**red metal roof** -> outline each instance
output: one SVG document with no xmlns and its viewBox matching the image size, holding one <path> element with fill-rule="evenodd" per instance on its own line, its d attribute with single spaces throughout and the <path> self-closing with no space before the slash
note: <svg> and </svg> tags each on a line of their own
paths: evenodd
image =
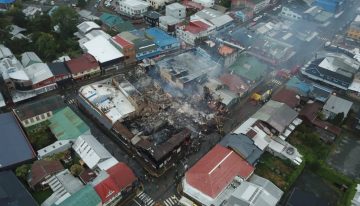
<svg viewBox="0 0 360 206">
<path fill-rule="evenodd" d="M 133 46 L 133 43 L 130 42 L 123 38 L 119 35 L 115 35 L 117 36 L 112 37 L 113 41 L 115 42 L 123 48 L 126 47 Z"/>
<path fill-rule="evenodd" d="M 102 203 L 106 203 L 107 202 L 117 194 L 121 191 L 119 190 L 118 186 L 115 183 L 113 179 L 109 176 L 98 184 L 94 186 L 95 191 L 97 192 L 100 197 L 102 201 Z"/>
<path fill-rule="evenodd" d="M 272 98 L 272 100 L 284 103 L 288 105 L 289 107 L 294 108 L 300 104 L 300 99 L 296 98 L 297 94 L 295 91 L 286 89 L 283 89 L 273 95 Z"/>
<path fill-rule="evenodd" d="M 188 184 L 210 197 L 215 198 L 231 183 L 235 176 L 238 176 L 246 180 L 254 172 L 254 167 L 252 166 L 235 152 L 218 144 L 212 149 L 203 157 L 191 168 L 186 172 L 185 177 Z"/>
<path fill-rule="evenodd" d="M 190 8 L 194 9 L 201 10 L 205 7 L 203 6 L 199 3 L 187 0 L 184 0 L 182 4 L 185 6 L 187 7 L 185 8 Z"/>
<path fill-rule="evenodd" d="M 197 20 L 195 21 L 191 21 L 186 27 L 185 25 L 184 31 L 189 31 L 191 33 L 196 34 L 206 30 L 210 27 L 209 25 L 201 21 Z"/>
<path fill-rule="evenodd" d="M 126 164 L 122 163 L 117 163 L 117 164 L 107 170 L 107 173 L 111 176 L 115 183 L 118 187 L 120 191 L 133 184 L 133 182 L 137 179 L 133 172 Z"/>
<path fill-rule="evenodd" d="M 88 53 L 86 53 L 81 56 L 70 60 L 66 62 L 66 64 L 72 74 L 76 74 L 82 72 L 93 69 L 99 66 L 98 62 L 96 60 L 93 56 Z"/>
<path fill-rule="evenodd" d="M 137 179 L 132 171 L 126 164 L 122 163 L 118 163 L 107 170 L 106 171 L 109 176 L 105 179 L 96 185 L 94 188 L 102 200 L 103 204 L 107 202 L 117 194 L 119 193 L 129 186 Z"/>
<path fill-rule="evenodd" d="M 242 93 L 248 90 L 249 86 L 239 77 L 238 76 L 226 73 L 219 78 L 222 84 L 226 85 L 229 89 L 231 91 L 238 93 Z"/>
</svg>

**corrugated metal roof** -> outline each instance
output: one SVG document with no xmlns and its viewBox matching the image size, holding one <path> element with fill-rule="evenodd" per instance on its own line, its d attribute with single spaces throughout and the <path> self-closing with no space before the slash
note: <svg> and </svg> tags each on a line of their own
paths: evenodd
<svg viewBox="0 0 360 206">
<path fill-rule="evenodd" d="M 74 113 L 69 107 L 65 107 L 65 108 L 60 110 L 55 113 L 51 119 L 49 119 L 50 123 L 49 127 L 52 132 L 58 140 L 70 140 L 78 138 L 81 135 L 89 131 L 90 131 L 90 129 L 83 120 Z"/>
<path fill-rule="evenodd" d="M 6 167 L 9 167 L 16 164 L 33 159 L 35 157 L 35 153 L 32 148 L 25 134 L 15 117 L 12 113 L 4 113 L 0 115 L 0 129 L 1 133 L 0 144 L 0 170 Z"/>
<path fill-rule="evenodd" d="M 58 205 L 59 206 L 77 206 L 81 205 L 92 206 L 97 206 L 101 203 L 101 199 L 100 198 L 93 188 L 89 185 L 86 185 L 85 187 L 74 194 Z"/>
</svg>

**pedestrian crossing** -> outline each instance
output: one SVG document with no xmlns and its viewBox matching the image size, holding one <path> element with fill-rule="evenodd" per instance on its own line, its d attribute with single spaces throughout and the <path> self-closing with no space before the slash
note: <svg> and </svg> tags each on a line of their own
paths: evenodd
<svg viewBox="0 0 360 206">
<path fill-rule="evenodd" d="M 138 205 L 141 206 L 153 206 L 155 205 L 155 201 L 147 194 L 143 192 L 140 192 L 133 201 Z"/>
<path fill-rule="evenodd" d="M 72 104 L 76 104 L 77 102 L 78 101 L 74 98 L 70 98 L 65 100 L 66 104 L 71 105 Z"/>
<path fill-rule="evenodd" d="M 282 85 L 282 82 L 276 79 L 272 79 L 271 82 L 272 83 L 276 85 L 280 85 L 278 86 Z"/>
<path fill-rule="evenodd" d="M 179 199 L 174 195 L 168 198 L 163 201 L 165 205 L 166 206 L 177 206 L 179 201 Z"/>
</svg>

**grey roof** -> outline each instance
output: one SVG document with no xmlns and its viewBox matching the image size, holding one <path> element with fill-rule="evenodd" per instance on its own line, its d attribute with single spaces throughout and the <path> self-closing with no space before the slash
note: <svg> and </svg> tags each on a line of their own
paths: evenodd
<svg viewBox="0 0 360 206">
<path fill-rule="evenodd" d="M 168 8 L 173 9 L 171 10 L 180 9 L 185 9 L 185 6 L 179 3 L 175 2 L 176 3 L 173 3 L 169 5 L 165 6 Z"/>
<path fill-rule="evenodd" d="M 242 182 L 240 186 L 235 190 L 228 200 L 226 206 L 247 206 L 251 205 L 256 206 L 276 206 L 282 196 L 283 192 L 272 183 L 270 181 L 256 175 L 253 175 L 249 180 L 249 182 L 247 181 Z M 255 181 L 251 180 L 255 178 Z"/>
<path fill-rule="evenodd" d="M 209 21 L 217 27 L 220 27 L 229 23 L 233 21 L 233 18 L 226 14 L 224 15 L 222 15 L 214 18 Z"/>
<path fill-rule="evenodd" d="M 201 18 L 206 20 L 210 20 L 220 16 L 224 14 L 223 13 L 219 11 L 209 8 L 206 8 L 196 13 L 195 15 Z"/>
<path fill-rule="evenodd" d="M 57 76 L 58 75 L 69 75 L 70 73 L 70 72 L 66 66 L 64 62 L 57 62 L 53 63 L 49 63 L 48 66 L 53 74 L 53 75 Z"/>
<path fill-rule="evenodd" d="M 323 109 L 333 113 L 338 114 L 343 112 L 344 113 L 344 117 L 346 117 L 351 108 L 353 103 L 349 101 L 344 99 L 337 96 L 331 95 L 324 105 Z"/>
<path fill-rule="evenodd" d="M 0 44 L 0 59 L 2 59 L 8 57 L 12 57 L 13 55 L 9 48 L 5 47 L 4 45 Z"/>
<path fill-rule="evenodd" d="M 39 206 L 30 194 L 23 185 L 11 171 L 2 171 L 4 172 L 0 172 L 0 205 L 7 206 L 20 206 L 24 205 L 29 206 Z"/>
<path fill-rule="evenodd" d="M 9 167 L 13 166 L 32 159 L 36 156 L 29 142 L 22 129 L 18 123 L 15 117 L 12 113 L 4 113 L 0 115 L 0 129 L 1 133 L 0 144 L 0 170 Z"/>
<path fill-rule="evenodd" d="M 232 149 L 237 152 L 240 156 L 247 160 L 250 164 L 254 165 L 263 153 L 263 151 L 258 148 L 250 138 L 242 134 L 228 134 L 221 140 L 219 144 L 225 147 L 228 147 Z"/>
<path fill-rule="evenodd" d="M 329 201 L 321 197 L 315 195 L 314 193 L 306 191 L 302 191 L 302 190 L 298 188 L 294 188 L 294 189 L 290 195 L 285 205 L 288 206 L 305 206 L 303 205 L 310 206 L 326 206 L 331 205 Z"/>
<path fill-rule="evenodd" d="M 255 113 L 252 117 L 259 120 L 263 121 L 267 123 L 274 128 L 279 132 L 282 133 L 286 127 L 290 125 L 293 120 L 298 116 L 298 113 L 294 110 L 284 103 L 282 103 L 275 101 L 271 100 L 268 102 Z"/>
<path fill-rule="evenodd" d="M 42 63 L 42 60 L 38 57 L 36 53 L 32 52 L 25 52 L 21 54 L 21 62 L 24 67 L 30 66 L 31 65 L 35 63 Z"/>
<path fill-rule="evenodd" d="M 77 178 L 72 175 L 68 169 L 65 170 L 57 174 L 56 173 L 56 177 L 62 185 L 66 191 L 70 193 L 71 194 L 73 194 L 80 190 L 83 186 L 82 182 Z"/>
</svg>

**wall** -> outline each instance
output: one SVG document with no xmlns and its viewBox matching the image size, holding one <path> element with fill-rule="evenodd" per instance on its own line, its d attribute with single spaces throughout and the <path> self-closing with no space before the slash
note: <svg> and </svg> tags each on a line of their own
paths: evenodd
<svg viewBox="0 0 360 206">
<path fill-rule="evenodd" d="M 53 112 L 52 111 L 48 111 L 50 112 L 45 113 L 29 118 L 22 121 L 21 120 L 21 124 L 25 127 L 29 127 L 45 121 L 49 119 L 53 116 Z"/>
</svg>

